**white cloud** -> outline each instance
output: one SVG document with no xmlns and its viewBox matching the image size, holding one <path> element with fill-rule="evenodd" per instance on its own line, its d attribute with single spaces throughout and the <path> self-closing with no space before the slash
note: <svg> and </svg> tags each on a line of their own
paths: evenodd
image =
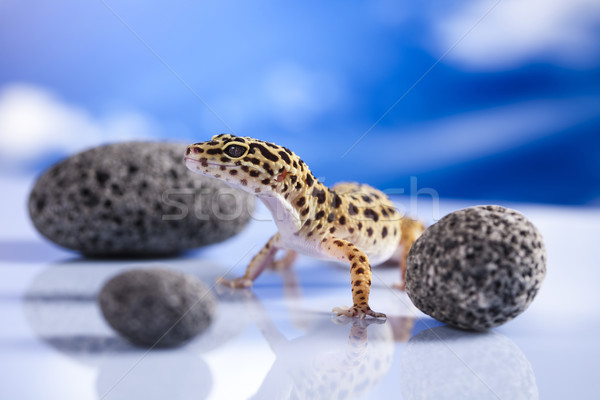
<svg viewBox="0 0 600 400">
<path fill-rule="evenodd" d="M 479 23 L 477 27 L 448 55 L 446 60 L 459 64 L 466 68 L 480 70 L 499 70 L 512 68 L 534 60 L 548 60 L 563 66 L 575 68 L 584 68 L 592 62 L 598 61 L 597 51 L 593 51 L 597 46 L 597 38 L 592 27 L 600 25 L 600 2 L 596 0 L 501 0 L 497 7 Z M 497 0 L 481 0 L 467 3 L 464 7 L 457 9 L 453 15 L 439 16 L 436 31 L 438 37 L 437 50 L 440 54 L 449 48 L 484 16 Z"/>
<path fill-rule="evenodd" d="M 69 154 L 89 147 L 111 142 L 143 139 L 153 136 L 156 132 L 155 124 L 145 115 L 135 112 L 127 112 L 107 115 L 97 118 L 83 108 L 65 103 L 50 91 L 33 85 L 16 83 L 3 87 L 0 91 L 0 161 L 3 165 L 18 166 L 25 166 L 29 163 L 35 162 L 46 154 L 55 152 Z"/>
</svg>

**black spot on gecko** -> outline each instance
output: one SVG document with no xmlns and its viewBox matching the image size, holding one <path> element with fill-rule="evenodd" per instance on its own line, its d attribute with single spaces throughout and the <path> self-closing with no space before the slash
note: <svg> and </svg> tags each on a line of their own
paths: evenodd
<svg viewBox="0 0 600 400">
<path fill-rule="evenodd" d="M 369 227 L 366 231 L 369 237 L 371 237 L 373 233 L 373 229 Z"/>
<path fill-rule="evenodd" d="M 314 181 L 314 180 L 311 174 L 309 173 L 308 173 L 305 178 L 305 182 L 310 188 L 313 185 Z"/>
<path fill-rule="evenodd" d="M 222 150 L 218 148 L 214 148 L 206 150 L 206 153 L 209 154 L 213 155 L 218 154 L 222 154 Z"/>
<path fill-rule="evenodd" d="M 388 229 L 387 227 L 383 227 L 382 230 L 382 238 L 385 238 L 386 237 L 388 233 Z"/>
<path fill-rule="evenodd" d="M 274 173 L 269 164 L 265 162 L 264 164 L 263 162 L 263 167 L 268 174 L 270 175 L 274 175 Z"/>
<path fill-rule="evenodd" d="M 323 216 L 324 218 L 325 212 L 322 210 L 320 211 L 315 215 L 315 219 L 321 219 Z"/>
<path fill-rule="evenodd" d="M 229 170 L 229 174 L 232 175 L 237 175 L 238 171 L 234 169 L 230 169 L 232 170 Z"/>
<path fill-rule="evenodd" d="M 279 153 L 278 153 L 283 161 L 287 163 L 289 165 L 291 162 L 291 160 L 288 154 L 284 151 L 279 151 Z"/>
<path fill-rule="evenodd" d="M 240 183 L 244 186 L 247 186 L 248 184 L 247 180 L 246 179 L 242 179 L 241 181 L 240 179 Z"/>
<path fill-rule="evenodd" d="M 268 185 L 271 181 L 271 179 L 267 178 L 265 179 L 264 179 L 260 182 L 264 185 Z"/>
<path fill-rule="evenodd" d="M 364 274 L 365 271 L 364 268 L 361 267 L 361 268 L 356 269 L 356 273 L 359 274 Z"/>
<path fill-rule="evenodd" d="M 297 176 L 295 175 L 290 175 L 290 180 L 292 184 L 295 184 L 297 179 Z"/>
<path fill-rule="evenodd" d="M 354 215 L 358 214 L 358 208 L 352 203 L 350 203 L 349 206 L 348 211 L 350 215 Z"/>
<path fill-rule="evenodd" d="M 303 216 L 307 215 L 309 211 L 309 208 L 308 207 L 302 211 L 301 214 Z"/>
<path fill-rule="evenodd" d="M 297 182 L 295 188 L 296 190 L 300 190 L 302 188 L 302 184 L 299 182 Z"/>
<path fill-rule="evenodd" d="M 370 203 L 372 202 L 372 200 L 369 196 L 365 195 L 362 195 L 362 198 L 365 202 Z"/>
<path fill-rule="evenodd" d="M 339 247 L 343 247 L 343 245 L 344 245 L 342 241 L 338 240 L 335 240 L 334 243 L 335 244 Z"/>
<path fill-rule="evenodd" d="M 386 208 L 382 208 L 381 210 L 382 214 L 386 217 L 390 216 L 389 215 L 385 209 Z"/>
<path fill-rule="evenodd" d="M 363 226 L 362 222 L 359 222 L 357 226 L 358 230 L 361 230 Z"/>
<path fill-rule="evenodd" d="M 254 170 L 253 170 L 249 172 L 249 175 L 252 177 L 257 177 L 261 174 L 258 171 Z"/>
<path fill-rule="evenodd" d="M 334 213 L 330 213 L 327 218 L 327 222 L 331 223 L 332 222 L 335 220 L 335 215 Z"/>
<path fill-rule="evenodd" d="M 335 227 L 331 227 L 329 230 L 330 233 L 334 233 L 336 229 Z"/>
<path fill-rule="evenodd" d="M 346 221 L 346 220 L 345 216 L 341 216 L 339 219 L 339 223 L 342 225 L 345 225 Z"/>
<path fill-rule="evenodd" d="M 304 206 L 306 202 L 306 198 L 304 196 L 300 197 L 296 202 L 296 204 L 299 208 L 300 207 Z"/>
<path fill-rule="evenodd" d="M 365 210 L 364 208 L 363 214 L 364 216 L 373 220 L 376 222 L 379 220 L 379 216 L 375 211 L 370 208 L 366 208 Z"/>
<path fill-rule="evenodd" d="M 363 256 L 359 256 L 359 261 L 362 262 L 366 262 L 366 258 Z"/>
<path fill-rule="evenodd" d="M 312 196 L 317 198 L 317 200 L 318 204 L 322 204 L 324 203 L 326 199 L 326 195 L 324 190 L 316 188 L 313 189 Z"/>
<path fill-rule="evenodd" d="M 331 205 L 334 208 L 339 208 L 342 202 L 341 198 L 338 194 L 334 192 L 333 197 L 333 199 Z"/>
<path fill-rule="evenodd" d="M 249 147 L 255 149 L 259 150 L 262 155 L 262 156 L 271 161 L 278 161 L 279 159 L 276 155 L 272 153 L 265 147 L 261 144 L 255 143 L 251 143 Z"/>
<path fill-rule="evenodd" d="M 244 172 L 248 173 L 249 171 L 249 167 L 245 165 L 241 166 L 241 168 Z"/>
</svg>

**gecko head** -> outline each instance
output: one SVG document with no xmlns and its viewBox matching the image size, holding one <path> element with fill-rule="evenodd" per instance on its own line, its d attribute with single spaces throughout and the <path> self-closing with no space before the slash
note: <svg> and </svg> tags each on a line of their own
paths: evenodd
<svg viewBox="0 0 600 400">
<path fill-rule="evenodd" d="M 302 161 L 292 152 L 287 148 L 259 140 L 247 137 L 239 137 L 228 134 L 221 134 L 213 137 L 210 141 L 192 144 L 185 150 L 185 164 L 191 171 L 216 178 L 224 181 L 230 185 L 254 194 L 270 194 L 274 192 L 283 193 L 290 191 L 298 178 L 297 173 L 304 169 L 308 170 Z"/>
</svg>

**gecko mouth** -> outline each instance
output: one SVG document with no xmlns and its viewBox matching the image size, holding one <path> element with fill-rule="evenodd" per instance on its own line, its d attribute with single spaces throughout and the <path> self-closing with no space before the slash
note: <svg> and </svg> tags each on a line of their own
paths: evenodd
<svg viewBox="0 0 600 400">
<path fill-rule="evenodd" d="M 199 159 L 199 160 L 188 157 L 185 157 L 184 160 L 187 166 L 188 165 L 200 165 L 204 167 L 211 166 L 221 167 L 222 166 L 230 168 L 238 167 L 239 166 L 228 164 L 226 164 L 214 163 L 206 161 L 206 159 Z"/>
</svg>

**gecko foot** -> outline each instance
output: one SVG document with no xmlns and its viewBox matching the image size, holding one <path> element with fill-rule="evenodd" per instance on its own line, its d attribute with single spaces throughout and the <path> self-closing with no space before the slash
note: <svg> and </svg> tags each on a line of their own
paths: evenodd
<svg viewBox="0 0 600 400">
<path fill-rule="evenodd" d="M 366 316 L 370 316 L 374 318 L 387 318 L 384 313 L 374 312 L 368 305 L 358 306 L 356 305 L 350 308 L 348 307 L 336 307 L 331 311 L 336 313 L 339 318 L 339 316 L 352 317 L 358 317 L 364 319 Z"/>
<path fill-rule="evenodd" d="M 229 280 L 223 277 L 221 277 L 217 279 L 217 283 L 226 286 L 233 288 L 247 288 L 252 286 L 254 282 L 250 279 L 244 278 L 242 277 L 231 280 Z"/>
<path fill-rule="evenodd" d="M 401 291 L 405 291 L 405 282 L 398 282 L 396 283 L 395 283 L 391 286 L 395 289 L 397 289 Z"/>
</svg>

